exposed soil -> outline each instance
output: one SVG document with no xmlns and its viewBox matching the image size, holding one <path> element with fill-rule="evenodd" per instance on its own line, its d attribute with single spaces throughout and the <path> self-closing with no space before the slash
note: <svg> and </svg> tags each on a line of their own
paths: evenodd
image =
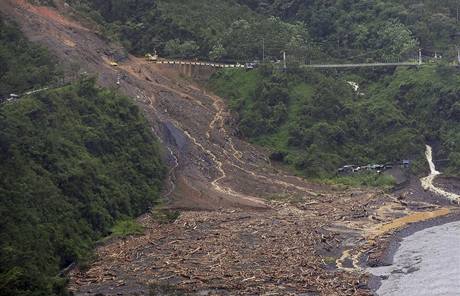
<svg viewBox="0 0 460 296">
<path fill-rule="evenodd" d="M 194 76 L 194 69 L 154 65 L 144 60 L 125 54 L 121 47 L 110 43 L 97 32 L 69 17 L 77 14 L 58 0 L 58 9 L 31 6 L 22 0 L 1 0 L 0 10 L 3 15 L 17 21 L 27 37 L 48 47 L 66 68 L 97 75 L 100 86 L 116 88 L 122 93 L 132 98 L 143 111 L 151 124 L 152 130 L 161 140 L 170 172 L 164 194 L 168 201 L 168 207 L 182 210 L 180 218 L 171 224 L 160 224 L 147 214 L 139 219 L 146 228 L 145 235 L 112 241 L 97 249 L 98 259 L 85 271 L 74 270 L 71 275 L 70 288 L 77 295 L 148 295 L 149 284 L 155 287 L 170 285 L 186 293 L 208 295 L 370 295 L 371 291 L 366 287 L 367 278 L 360 266 L 360 260 L 365 252 L 372 254 L 382 238 L 410 223 L 447 214 L 449 205 L 437 205 L 413 192 L 423 191 L 415 182 L 412 189 L 390 194 L 368 189 L 336 188 L 312 183 L 284 172 L 272 166 L 264 151 L 237 138 L 232 118 L 223 100 L 202 88 L 183 74 Z M 109 62 L 118 57 L 119 67 L 112 67 Z M 411 217 L 403 220 L 394 220 L 405 216 Z M 120 76 L 120 85 L 115 84 Z"/>
</svg>

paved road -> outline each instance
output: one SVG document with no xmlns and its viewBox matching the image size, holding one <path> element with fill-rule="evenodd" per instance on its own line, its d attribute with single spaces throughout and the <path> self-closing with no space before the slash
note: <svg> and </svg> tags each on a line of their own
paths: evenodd
<svg viewBox="0 0 460 296">
<path fill-rule="evenodd" d="M 412 67 L 416 66 L 420 66 L 420 64 L 416 63 L 402 62 L 400 63 L 368 63 L 346 64 L 320 64 L 304 65 L 301 67 L 310 68 L 348 68 L 367 67 L 385 67 L 404 66 L 408 66 Z"/>
<path fill-rule="evenodd" d="M 370 67 L 384 67 L 407 66 L 413 67 L 416 66 L 420 66 L 420 64 L 411 62 L 401 62 L 397 63 L 372 63 L 338 64 L 320 64 L 302 65 L 302 67 L 309 68 L 347 68 Z M 161 64 L 184 65 L 205 66 L 219 68 L 245 68 L 245 64 L 232 64 L 216 63 L 204 61 L 193 61 L 171 60 L 159 60 L 154 63 Z"/>
</svg>

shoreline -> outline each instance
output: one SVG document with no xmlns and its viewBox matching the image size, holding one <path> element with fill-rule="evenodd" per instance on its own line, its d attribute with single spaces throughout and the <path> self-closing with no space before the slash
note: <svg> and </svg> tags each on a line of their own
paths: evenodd
<svg viewBox="0 0 460 296">
<path fill-rule="evenodd" d="M 376 260 L 370 261 L 368 252 L 363 255 L 364 267 L 369 268 L 387 266 L 394 264 L 394 257 L 401 244 L 402 240 L 412 235 L 417 232 L 430 228 L 454 222 L 460 221 L 460 208 L 453 207 L 448 215 L 438 217 L 428 220 L 412 223 L 401 229 L 396 231 L 387 237 L 384 237 L 380 239 L 384 244 L 381 254 Z M 377 295 L 377 291 L 380 287 L 383 280 L 378 276 L 376 276 L 367 272 L 369 277 L 367 285 L 372 295 Z"/>
<path fill-rule="evenodd" d="M 460 179 L 453 179 L 453 183 L 450 179 L 443 178 L 441 173 L 436 170 L 432 155 L 432 146 L 426 145 L 426 150 L 425 155 L 429 165 L 430 171 L 429 175 L 415 181 L 412 177 L 409 187 L 405 189 L 416 199 L 421 199 L 425 202 L 435 204 L 439 206 L 443 205 L 449 212 L 445 215 L 436 217 L 426 220 L 410 223 L 392 233 L 387 236 L 383 236 L 378 239 L 381 247 L 377 247 L 377 252 L 373 251 L 366 252 L 363 259 L 364 265 L 367 269 L 368 280 L 367 285 L 369 290 L 373 295 L 377 295 L 377 292 L 381 286 L 385 276 L 380 276 L 372 274 L 368 269 L 374 267 L 381 267 L 394 265 L 394 259 L 397 252 L 400 248 L 403 240 L 420 231 L 452 222 L 460 221 L 460 217 L 459 200 L 460 196 L 458 192 L 460 189 L 459 183 Z M 447 191 L 435 185 L 442 184 L 442 187 L 450 187 Z"/>
</svg>

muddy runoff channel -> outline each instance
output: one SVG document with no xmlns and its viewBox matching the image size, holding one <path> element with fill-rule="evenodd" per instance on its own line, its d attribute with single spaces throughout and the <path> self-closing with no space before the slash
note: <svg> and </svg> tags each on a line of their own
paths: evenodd
<svg viewBox="0 0 460 296">
<path fill-rule="evenodd" d="M 393 265 L 368 269 L 368 271 L 381 280 L 380 287 L 376 290 L 376 295 L 395 296 L 427 296 L 436 295 L 453 296 L 460 295 L 460 254 L 457 249 L 460 244 L 460 220 L 419 230 L 410 228 L 401 234 L 403 238 L 393 256 Z M 430 167 L 430 174 L 420 180 L 423 188 L 432 192 L 455 203 L 459 203 L 460 196 L 442 189 L 433 184 L 434 179 L 441 174 L 434 165 L 431 146 L 427 146 L 425 154 Z"/>
</svg>

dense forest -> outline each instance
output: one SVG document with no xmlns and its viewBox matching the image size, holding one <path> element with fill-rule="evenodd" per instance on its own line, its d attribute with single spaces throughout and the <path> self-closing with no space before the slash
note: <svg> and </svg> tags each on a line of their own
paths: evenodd
<svg viewBox="0 0 460 296">
<path fill-rule="evenodd" d="M 313 42 L 320 43 L 322 47 L 329 55 L 342 58 L 347 58 L 366 53 L 366 58 L 372 57 L 376 58 L 383 57 L 393 58 L 414 46 L 419 46 L 430 54 L 436 51 L 447 54 L 454 54 L 459 40 L 459 19 L 458 11 L 460 4 L 455 0 L 442 0 L 438 1 L 430 0 L 351 0 L 329 1 L 314 0 L 310 1 L 294 0 L 236 0 L 240 3 L 248 5 L 255 11 L 264 15 L 275 15 L 286 21 L 299 21 L 305 24 L 309 30 Z"/>
<path fill-rule="evenodd" d="M 21 93 L 29 89 L 34 88 L 48 84 L 52 82 L 59 77 L 58 69 L 55 66 L 50 55 L 46 53 L 46 50 L 40 47 L 34 46 L 26 40 L 23 37 L 15 26 L 8 25 L 0 19 L 0 98 L 10 94 L 12 92 Z"/>
<path fill-rule="evenodd" d="M 280 18 L 262 16 L 255 13 L 245 5 L 240 5 L 233 1 L 214 1 L 210 0 L 190 1 L 156 1 L 144 0 L 122 1 L 112 0 L 108 1 L 90 0 L 70 2 L 83 14 L 99 23 L 103 31 L 114 38 L 118 39 L 132 53 L 140 55 L 157 50 L 161 56 L 188 58 L 196 57 L 222 61 L 226 60 L 237 61 L 243 61 L 257 58 L 262 56 L 262 45 L 265 41 L 265 49 L 267 57 L 279 57 L 282 50 L 288 46 L 300 56 L 305 54 L 310 49 L 307 45 L 308 32 L 303 24 L 283 22 Z"/>
<path fill-rule="evenodd" d="M 127 98 L 95 86 L 95 78 L 83 77 L 70 85 L 23 97 L 15 101 L 0 103 L 0 295 L 65 295 L 65 279 L 59 276 L 60 270 L 75 262 L 82 262 L 88 257 L 95 241 L 108 234 L 116 221 L 142 214 L 158 199 L 165 170 L 160 160 L 158 146 L 138 108 Z M 0 22 L 0 40 L 1 90 L 2 94 L 21 91 L 50 83 L 55 79 L 56 67 L 52 62 L 52 56 L 43 49 L 27 42 L 13 26 Z"/>
<path fill-rule="evenodd" d="M 425 142 L 440 144 L 438 154 L 450 160 L 447 171 L 453 174 L 460 174 L 460 130 L 458 126 L 459 115 L 460 79 L 460 70 L 454 67 L 444 66 L 433 66 L 416 69 L 400 69 L 378 73 L 374 71 L 362 72 L 353 71 L 337 73 L 320 72 L 302 69 L 292 69 L 286 72 L 277 71 L 268 65 L 253 71 L 238 71 L 228 70 L 219 72 L 212 78 L 210 85 L 217 93 L 228 99 L 230 106 L 238 116 L 241 135 L 261 145 L 269 147 L 273 150 L 273 157 L 293 166 L 305 175 L 312 177 L 329 177 L 334 174 L 336 168 L 343 164 L 396 163 L 404 159 L 422 160 Z M 359 84 L 360 88 L 355 90 L 352 82 Z"/>
<path fill-rule="evenodd" d="M 209 58 L 215 60 L 262 60 L 264 50 L 266 59 L 280 59 L 282 51 L 286 51 L 291 60 L 304 63 L 333 60 L 344 60 L 362 61 L 373 60 L 381 61 L 416 58 L 419 47 L 423 49 L 426 56 L 432 56 L 436 52 L 451 60 L 456 54 L 456 46 L 460 38 L 460 34 L 457 11 L 459 4 L 454 0 L 422 0 L 414 1 L 352 0 L 330 1 L 314 0 L 310 1 L 292 0 L 287 1 L 269 0 L 199 0 L 195 1 L 177 0 L 91 0 L 79 1 L 71 0 L 76 8 L 99 23 L 105 30 L 118 39 L 134 54 L 143 54 L 157 49 L 162 56 L 190 58 L 191 57 Z"/>
</svg>

